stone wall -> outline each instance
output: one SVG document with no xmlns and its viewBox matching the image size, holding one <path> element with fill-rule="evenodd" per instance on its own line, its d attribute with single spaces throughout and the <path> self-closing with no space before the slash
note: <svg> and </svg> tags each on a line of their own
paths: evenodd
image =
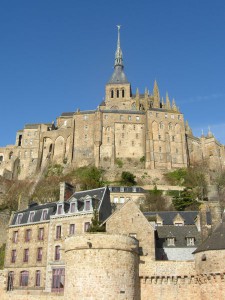
<svg viewBox="0 0 225 300">
<path fill-rule="evenodd" d="M 1 231 L 0 236 L 0 246 L 1 248 L 2 244 L 6 243 L 7 237 L 7 233 L 6 235 L 7 230 L 8 222 L 9 224 L 10 215 L 8 211 L 3 211 L 1 212 L 0 213 L 0 227 Z"/>
<path fill-rule="evenodd" d="M 71 237 L 66 240 L 65 247 L 66 274 L 65 295 L 65 299 L 109 299 L 113 300 L 118 299 L 131 299 L 140 300 L 139 291 L 138 268 L 139 263 L 138 250 L 138 241 L 133 238 L 121 235 L 113 235 L 101 234 L 87 234 L 75 237 Z"/>
</svg>

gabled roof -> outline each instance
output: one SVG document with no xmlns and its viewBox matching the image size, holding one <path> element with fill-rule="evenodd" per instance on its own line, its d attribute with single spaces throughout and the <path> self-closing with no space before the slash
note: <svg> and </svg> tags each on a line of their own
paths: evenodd
<svg viewBox="0 0 225 300">
<path fill-rule="evenodd" d="M 163 221 L 163 225 L 173 225 L 174 218 L 179 214 L 184 220 L 185 225 L 194 225 L 195 223 L 195 219 L 199 213 L 198 211 L 166 211 L 160 212 L 144 212 L 144 214 L 146 217 L 151 216 L 158 214 Z"/>
<path fill-rule="evenodd" d="M 193 252 L 194 254 L 199 252 L 213 250 L 225 250 L 225 215 L 223 215 L 222 223 L 219 224 L 212 233 L 213 234 L 209 235 L 207 239 Z"/>
<path fill-rule="evenodd" d="M 201 244 L 201 235 L 199 231 L 197 229 L 195 225 L 181 226 L 167 225 L 169 226 L 158 226 L 156 230 L 156 247 L 159 248 L 167 247 L 167 243 L 166 241 L 168 237 L 174 237 L 175 239 L 175 247 L 179 247 L 180 248 L 184 247 L 188 247 L 187 244 L 187 240 L 186 242 L 187 237 L 193 237 L 195 240 L 195 247 Z"/>
</svg>

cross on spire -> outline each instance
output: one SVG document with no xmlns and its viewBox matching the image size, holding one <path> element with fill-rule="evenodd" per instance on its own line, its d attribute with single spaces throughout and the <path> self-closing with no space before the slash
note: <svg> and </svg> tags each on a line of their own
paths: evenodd
<svg viewBox="0 0 225 300">
<path fill-rule="evenodd" d="M 117 47 L 115 55 L 115 62 L 114 66 L 118 66 L 118 65 L 123 67 L 123 62 L 122 51 L 120 45 L 120 31 L 121 25 L 117 25 L 118 31 Z"/>
</svg>

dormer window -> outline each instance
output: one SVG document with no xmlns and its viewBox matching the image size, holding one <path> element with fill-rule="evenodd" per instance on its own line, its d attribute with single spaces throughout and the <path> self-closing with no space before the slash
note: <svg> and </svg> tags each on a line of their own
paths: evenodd
<svg viewBox="0 0 225 300">
<path fill-rule="evenodd" d="M 70 205 L 70 213 L 75 213 L 73 212 L 77 211 L 77 202 L 71 202 Z"/>
<path fill-rule="evenodd" d="M 63 205 L 61 204 L 60 203 L 57 207 L 57 214 L 59 214 L 59 215 L 63 213 Z"/>
<path fill-rule="evenodd" d="M 86 200 L 85 203 L 85 209 L 86 211 L 90 211 L 91 209 L 91 200 Z"/>
<path fill-rule="evenodd" d="M 195 241 L 194 237 L 188 237 L 186 238 L 187 242 L 187 246 L 194 246 L 195 245 Z"/>
<path fill-rule="evenodd" d="M 19 214 L 17 215 L 16 224 L 21 224 L 23 214 Z"/>
<path fill-rule="evenodd" d="M 28 220 L 28 222 L 33 222 L 34 220 L 35 212 L 33 211 L 31 212 L 30 212 Z"/>
<path fill-rule="evenodd" d="M 46 220 L 47 218 L 48 211 L 49 210 L 45 209 L 42 211 L 42 215 L 41 220 Z"/>
<path fill-rule="evenodd" d="M 120 187 L 120 192 L 124 192 L 124 187 Z"/>
<path fill-rule="evenodd" d="M 167 240 L 167 246 L 175 246 L 175 237 L 168 237 Z"/>
<path fill-rule="evenodd" d="M 132 192 L 136 192 L 136 187 L 132 187 Z"/>
</svg>

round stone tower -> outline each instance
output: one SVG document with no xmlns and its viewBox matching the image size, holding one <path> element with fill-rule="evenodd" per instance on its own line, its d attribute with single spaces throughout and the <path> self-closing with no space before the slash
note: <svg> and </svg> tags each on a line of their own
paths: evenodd
<svg viewBox="0 0 225 300">
<path fill-rule="evenodd" d="M 140 299 L 139 278 L 139 269 L 138 242 L 136 239 L 122 235 L 112 235 L 100 233 L 94 234 L 85 234 L 67 238 L 65 244 L 65 267 L 66 271 L 65 290 L 65 299 L 105 299 L 109 300 L 122 299 L 136 300 Z"/>
</svg>

